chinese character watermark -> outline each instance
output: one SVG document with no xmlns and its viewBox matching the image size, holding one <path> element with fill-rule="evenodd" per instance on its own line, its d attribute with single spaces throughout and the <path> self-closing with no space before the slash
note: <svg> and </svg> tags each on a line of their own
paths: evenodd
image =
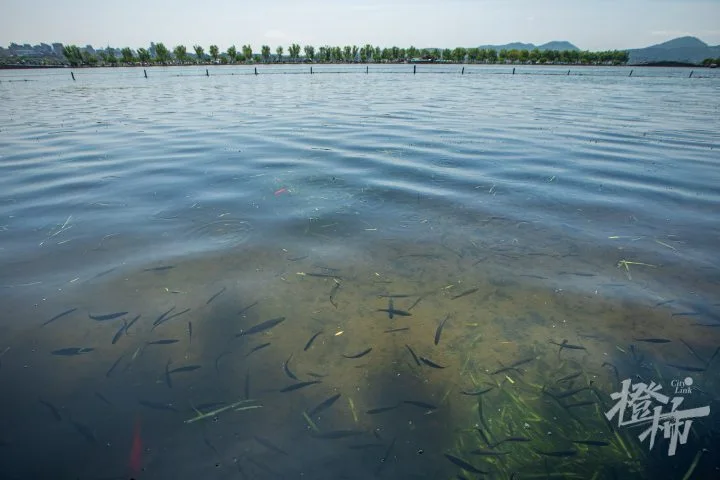
<svg viewBox="0 0 720 480">
<path fill-rule="evenodd" d="M 685 399 L 681 396 L 669 397 L 661 393 L 662 386 L 654 382 L 633 384 L 629 378 L 621 382 L 621 391 L 612 393 L 611 397 L 617 404 L 604 415 L 609 421 L 618 415 L 618 427 L 645 425 L 650 426 L 637 437 L 643 442 L 649 437 L 650 450 L 654 445 L 657 432 L 662 431 L 664 439 L 670 439 L 669 456 L 675 455 L 678 443 L 682 445 L 686 443 L 694 418 L 707 417 L 710 412 L 709 406 L 683 410 L 678 409 Z M 672 385 L 675 389 L 675 393 L 690 393 L 692 388 L 692 378 L 687 378 L 683 380 L 673 380 Z M 670 411 L 663 413 L 663 405 L 670 405 Z"/>
</svg>

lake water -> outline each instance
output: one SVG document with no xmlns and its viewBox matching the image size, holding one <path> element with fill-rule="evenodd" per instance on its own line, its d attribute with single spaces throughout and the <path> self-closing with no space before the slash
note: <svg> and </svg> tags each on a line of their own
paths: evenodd
<svg viewBox="0 0 720 480">
<path fill-rule="evenodd" d="M 100 69 L 65 71 L 0 71 L 0 461 L 3 479 L 211 478 L 404 479 L 497 478 L 717 478 L 718 474 L 720 359 L 720 73 L 706 70 L 633 68 L 560 67 L 489 67 L 427 66 L 369 66 L 306 67 L 226 67 L 147 69 Z M 667 403 L 651 398 L 663 412 L 709 407 L 709 413 L 641 440 L 637 437 L 652 426 L 652 407 L 643 423 L 623 426 L 605 420 L 624 381 L 660 384 Z M 678 453 L 668 455 L 674 437 Z"/>
</svg>

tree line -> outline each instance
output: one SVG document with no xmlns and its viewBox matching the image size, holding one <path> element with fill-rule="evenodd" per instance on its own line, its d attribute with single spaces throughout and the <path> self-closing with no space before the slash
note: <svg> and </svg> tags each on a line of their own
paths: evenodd
<svg viewBox="0 0 720 480">
<path fill-rule="evenodd" d="M 720 65 L 720 57 L 716 58 L 708 58 L 703 60 L 701 64 L 704 66 L 708 67 L 712 65 L 716 66 Z"/>
<path fill-rule="evenodd" d="M 184 45 L 177 45 L 171 51 L 163 43 L 151 44 L 149 49 L 140 48 L 135 51 L 127 47 L 121 49 L 119 58 L 114 49 L 100 50 L 95 55 L 74 45 L 63 46 L 63 54 L 72 66 L 152 64 L 199 64 L 218 63 L 223 64 L 304 62 L 309 63 L 400 63 L 411 61 L 466 63 L 585 64 L 624 64 L 628 62 L 628 52 L 615 50 L 594 52 L 571 50 L 534 50 L 472 48 L 434 49 L 401 48 L 397 47 L 386 48 L 374 47 L 369 44 L 362 46 L 322 46 L 318 48 L 308 45 L 291 44 L 287 49 L 287 56 L 282 46 L 278 46 L 273 54 L 270 46 L 262 44 L 260 52 L 254 52 L 251 45 L 242 45 L 239 49 L 233 45 L 222 53 L 216 45 L 210 45 L 207 52 L 201 45 L 194 45 L 190 54 Z"/>
</svg>

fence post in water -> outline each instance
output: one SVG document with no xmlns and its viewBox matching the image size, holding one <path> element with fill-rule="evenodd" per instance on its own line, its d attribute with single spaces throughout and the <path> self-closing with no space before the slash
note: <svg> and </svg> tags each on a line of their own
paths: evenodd
<svg viewBox="0 0 720 480">
<path fill-rule="evenodd" d="M 461 75 L 464 75 L 464 69 L 466 68 L 462 67 Z"/>
<path fill-rule="evenodd" d="M 416 74 L 416 67 L 418 66 L 414 65 L 413 68 L 413 74 Z"/>
<path fill-rule="evenodd" d="M 148 78 L 146 69 L 144 69 L 144 77 L 147 79 Z"/>
<path fill-rule="evenodd" d="M 210 70 L 206 69 L 206 76 L 209 77 L 209 71 Z"/>
<path fill-rule="evenodd" d="M 369 66 L 366 66 L 366 74 L 370 73 L 369 72 Z"/>
<path fill-rule="evenodd" d="M 691 78 L 694 72 L 694 71 L 695 70 L 691 71 L 688 78 Z"/>
<path fill-rule="evenodd" d="M 512 73 L 514 76 L 515 72 L 515 68 L 514 66 Z"/>
<path fill-rule="evenodd" d="M 256 66 L 254 69 L 254 74 L 257 75 L 258 75 L 257 68 Z"/>
<path fill-rule="evenodd" d="M 569 77 L 570 73 L 570 70 L 568 70 L 567 74 Z"/>
<path fill-rule="evenodd" d="M 71 72 L 71 76 L 74 82 L 76 80 L 74 76 L 74 74 L 75 73 Z"/>
<path fill-rule="evenodd" d="M 313 69 L 311 65 L 310 70 L 310 74 L 313 74 Z"/>
<path fill-rule="evenodd" d="M 631 71 L 629 75 L 629 77 L 631 77 L 633 73 L 633 72 L 632 68 Z"/>
</svg>

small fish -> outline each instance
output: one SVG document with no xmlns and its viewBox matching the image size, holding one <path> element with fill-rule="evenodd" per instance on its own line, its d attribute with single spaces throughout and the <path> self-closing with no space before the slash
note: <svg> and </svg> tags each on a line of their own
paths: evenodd
<svg viewBox="0 0 720 480">
<path fill-rule="evenodd" d="M 581 375 L 582 375 L 582 371 L 577 371 L 579 372 L 572 373 L 565 376 L 555 381 L 555 383 L 559 384 L 561 383 L 568 382 L 576 378 Z"/>
<path fill-rule="evenodd" d="M 127 324 L 125 328 L 125 334 L 128 335 L 128 332 L 129 328 L 133 326 L 141 317 L 141 315 L 139 314 L 135 317 L 128 323 Z"/>
<path fill-rule="evenodd" d="M 418 297 L 418 299 L 406 310 L 409 312 L 416 306 L 418 305 L 423 298 L 424 297 Z"/>
<path fill-rule="evenodd" d="M 219 296 L 226 291 L 226 287 L 223 287 L 222 289 L 213 295 L 206 301 L 206 305 L 208 305 Z"/>
<path fill-rule="evenodd" d="M 254 347 L 250 352 L 245 355 L 246 358 L 252 354 L 253 353 L 263 349 L 271 345 L 271 342 L 267 342 L 262 344 L 261 344 Z"/>
<path fill-rule="evenodd" d="M 463 469 L 469 472 L 480 474 L 487 474 L 490 472 L 480 470 L 472 465 L 466 461 L 455 456 L 448 454 L 443 454 L 450 462 Z"/>
<path fill-rule="evenodd" d="M 439 408 L 435 405 L 420 401 L 408 400 L 404 400 L 403 403 L 419 407 L 428 410 L 434 410 Z"/>
<path fill-rule="evenodd" d="M 63 420 L 60 414 L 58 409 L 52 404 L 51 403 L 41 399 L 37 400 L 47 407 L 50 411 L 55 420 L 59 421 Z"/>
<path fill-rule="evenodd" d="M 610 444 L 610 443 L 605 441 L 591 440 L 571 440 L 571 443 L 584 445 L 593 446 L 598 446 L 598 447 L 611 445 Z"/>
<path fill-rule="evenodd" d="M 595 405 L 595 401 L 583 401 L 585 402 L 580 402 L 569 404 L 565 404 L 564 406 L 567 410 L 567 408 L 580 407 Z"/>
<path fill-rule="evenodd" d="M 94 444 L 98 443 L 97 439 L 92 431 L 86 426 L 80 423 L 75 421 L 71 421 L 76 430 L 83 436 L 88 443 Z"/>
<path fill-rule="evenodd" d="M 180 341 L 176 339 L 161 339 L 159 340 L 151 341 L 146 343 L 146 345 L 167 345 L 177 343 Z"/>
<path fill-rule="evenodd" d="M 178 410 L 174 407 L 172 405 L 144 400 L 138 400 L 139 404 L 148 408 L 156 410 L 160 410 L 178 412 Z"/>
<path fill-rule="evenodd" d="M 675 368 L 679 370 L 691 372 L 702 372 L 706 371 L 706 367 L 699 367 L 682 365 L 674 364 L 667 363 L 668 366 Z"/>
<path fill-rule="evenodd" d="M 492 386 L 485 389 L 478 390 L 472 391 L 460 391 L 461 394 L 471 396 L 475 396 L 482 395 L 490 391 L 496 387 Z"/>
<path fill-rule="evenodd" d="M 391 319 L 395 316 L 412 316 L 412 314 L 408 312 L 403 310 L 391 309 L 378 309 L 377 311 L 381 312 L 385 312 L 388 313 L 389 318 Z"/>
<path fill-rule="evenodd" d="M 420 367 L 421 363 L 419 359 L 415 353 L 411 348 L 411 347 L 406 344 L 405 346 L 410 353 L 416 364 Z"/>
<path fill-rule="evenodd" d="M 382 413 L 396 409 L 402 404 L 400 403 L 397 404 L 392 406 L 380 407 L 372 409 L 366 411 L 366 414 L 372 415 Z"/>
<path fill-rule="evenodd" d="M 254 302 L 246 307 L 245 307 L 238 312 L 238 315 L 242 315 L 255 306 L 260 302 L 258 301 L 256 301 Z"/>
<path fill-rule="evenodd" d="M 564 457 L 575 456 L 578 452 L 577 450 L 573 450 L 551 451 L 544 451 L 533 449 L 534 452 L 541 455 L 555 457 Z"/>
<path fill-rule="evenodd" d="M 113 404 L 104 396 L 98 392 L 95 392 L 95 396 L 100 400 L 105 403 L 109 406 L 113 406 Z"/>
<path fill-rule="evenodd" d="M 175 268 L 175 266 L 174 266 L 168 265 L 170 266 L 161 266 L 149 268 L 144 269 L 143 271 L 147 272 L 158 271 L 164 271 L 169 270 Z"/>
<path fill-rule="evenodd" d="M 420 361 L 421 361 L 426 365 L 432 368 L 441 369 L 448 368 L 445 366 L 443 366 L 436 363 L 425 357 L 419 357 Z"/>
<path fill-rule="evenodd" d="M 284 455 L 289 455 L 286 451 L 273 444 L 273 443 L 266 439 L 258 436 L 254 436 L 253 438 L 259 443 L 270 450 L 271 450 Z"/>
<path fill-rule="evenodd" d="M 312 335 L 313 336 L 309 339 L 304 348 L 304 351 L 307 351 L 311 346 L 315 340 L 319 335 L 323 333 L 322 329 L 321 331 L 318 332 Z"/>
<path fill-rule="evenodd" d="M 299 378 L 291 371 L 289 367 L 289 363 L 292 358 L 292 353 L 288 358 L 283 364 L 283 369 L 286 375 L 290 378 L 294 380 L 299 381 Z"/>
<path fill-rule="evenodd" d="M 202 412 L 202 411 L 207 410 L 208 410 L 214 407 L 223 406 L 227 404 L 227 402 L 208 402 L 206 403 L 200 404 L 195 407 L 194 410 Z"/>
<path fill-rule="evenodd" d="M 522 442 L 529 442 L 532 440 L 526 437 L 518 436 L 516 437 L 509 437 L 502 440 L 491 445 L 488 446 L 491 448 L 495 448 L 500 445 L 507 442 L 515 442 L 513 443 Z"/>
<path fill-rule="evenodd" d="M 302 273 L 302 276 L 307 276 L 321 278 L 331 278 L 339 280 L 343 278 L 336 275 L 320 273 Z"/>
<path fill-rule="evenodd" d="M 393 333 L 410 330 L 410 328 L 408 327 L 402 327 L 400 328 L 395 328 L 387 330 L 386 330 L 382 333 Z"/>
<path fill-rule="evenodd" d="M 125 354 L 123 354 L 117 359 L 107 371 L 105 376 L 109 378 L 112 373 L 122 360 L 124 358 Z"/>
<path fill-rule="evenodd" d="M 506 452 L 490 450 L 477 449 L 469 452 L 470 454 L 482 456 L 501 456 L 509 454 L 509 452 Z"/>
<path fill-rule="evenodd" d="M 314 438 L 321 439 L 328 439 L 330 440 L 341 439 L 361 435 L 365 431 L 357 430 L 335 430 L 321 433 L 317 433 L 313 435 Z"/>
<path fill-rule="evenodd" d="M 78 309 L 76 308 L 72 308 L 70 309 L 65 311 L 61 313 L 56 315 L 42 324 L 41 327 L 43 327 L 59 319 L 76 311 Z"/>
<path fill-rule="evenodd" d="M 169 309 L 163 313 L 153 322 L 153 326 L 155 327 L 162 323 L 168 315 L 169 315 L 175 310 L 176 306 L 174 306 Z"/>
<path fill-rule="evenodd" d="M 449 317 L 450 316 L 446 316 L 438 326 L 435 333 L 434 340 L 434 344 L 437 345 L 439 344 L 442 331 L 445 324 Z"/>
<path fill-rule="evenodd" d="M 276 326 L 284 321 L 286 317 L 278 317 L 265 321 L 253 326 L 246 330 L 244 330 L 240 333 L 236 334 L 236 337 L 245 336 L 254 334 L 262 332 L 270 329 Z"/>
<path fill-rule="evenodd" d="M 574 395 L 590 388 L 589 386 L 584 386 L 575 389 L 560 393 L 555 396 L 558 399 L 563 399 Z"/>
<path fill-rule="evenodd" d="M 396 298 L 407 298 L 412 296 L 414 295 L 408 294 L 379 294 L 378 293 L 377 298 L 387 298 L 391 299 Z"/>
<path fill-rule="evenodd" d="M 329 408 L 341 397 L 341 394 L 335 394 L 322 402 L 307 413 L 312 417 Z"/>
<path fill-rule="evenodd" d="M 171 377 L 169 369 L 170 363 L 171 365 L 171 361 L 172 360 L 168 359 L 165 369 L 165 378 L 168 388 L 172 388 L 172 384 Z"/>
<path fill-rule="evenodd" d="M 192 323 L 190 320 L 188 323 L 188 345 L 190 346 L 192 343 L 192 336 L 193 332 Z"/>
<path fill-rule="evenodd" d="M 168 314 L 173 310 L 176 308 L 174 306 L 173 308 L 164 314 L 163 313 L 164 317 L 160 318 L 154 322 L 152 330 L 156 328 L 160 325 L 169 321 L 172 319 L 184 314 L 190 311 L 191 309 L 189 308 L 171 315 L 167 315 Z"/>
<path fill-rule="evenodd" d="M 370 347 L 358 353 L 350 355 L 347 355 L 343 354 L 343 357 L 350 359 L 355 359 L 360 358 L 366 355 L 372 351 L 372 347 Z"/>
<path fill-rule="evenodd" d="M 327 374 L 323 374 L 312 372 L 308 372 L 308 375 L 314 378 L 323 378 L 328 376 Z"/>
<path fill-rule="evenodd" d="M 127 321 L 124 321 L 123 325 L 121 327 L 116 333 L 113 338 L 111 343 L 114 345 L 115 344 L 116 344 L 119 339 L 124 333 L 127 327 Z"/>
<path fill-rule="evenodd" d="M 67 348 L 59 349 L 51 352 L 52 355 L 65 356 L 74 356 L 89 353 L 95 350 L 94 348 L 82 347 L 71 347 Z"/>
<path fill-rule="evenodd" d="M 291 385 L 284 388 L 279 391 L 284 393 L 294 391 L 312 385 L 321 383 L 323 382 L 319 381 L 315 380 L 316 381 L 309 381 L 297 383 Z"/>
<path fill-rule="evenodd" d="M 679 316 L 696 316 L 701 314 L 698 312 L 688 311 L 690 312 L 680 312 L 672 313 L 671 315 L 672 317 Z"/>
<path fill-rule="evenodd" d="M 219 370 L 220 364 L 220 360 L 225 356 L 230 354 L 232 352 L 228 351 L 224 351 L 219 354 L 215 359 L 214 363 L 215 369 L 218 374 L 220 374 L 220 368 Z"/>
<path fill-rule="evenodd" d="M 563 342 L 562 343 L 558 343 L 554 341 L 550 340 L 549 343 L 556 345 L 560 347 L 560 352 L 564 348 L 575 350 L 586 350 L 586 348 L 582 346 L 579 345 L 569 344 L 567 340 L 563 340 Z"/>
<path fill-rule="evenodd" d="M 169 371 L 169 374 L 172 374 L 185 372 L 189 372 L 197 370 L 201 368 L 201 365 L 186 365 L 188 366 L 179 367 Z"/>
<path fill-rule="evenodd" d="M 459 299 L 460 298 L 471 294 L 476 292 L 480 289 L 478 288 L 473 288 L 466 290 L 457 295 L 451 297 L 451 300 Z"/>
<path fill-rule="evenodd" d="M 124 312 L 120 312 L 112 313 L 108 314 L 96 315 L 89 314 L 89 318 L 98 321 L 107 321 L 115 319 L 123 316 L 127 314 L 128 312 L 126 311 Z"/>
<path fill-rule="evenodd" d="M 661 338 L 634 338 L 635 341 L 637 341 L 656 344 L 661 344 L 670 343 L 671 341 L 672 340 Z"/>
<path fill-rule="evenodd" d="M 334 298 L 341 285 L 337 280 L 335 280 L 335 284 L 331 290 L 329 298 L 331 304 L 337 309 L 338 307 L 334 300 Z"/>
</svg>

